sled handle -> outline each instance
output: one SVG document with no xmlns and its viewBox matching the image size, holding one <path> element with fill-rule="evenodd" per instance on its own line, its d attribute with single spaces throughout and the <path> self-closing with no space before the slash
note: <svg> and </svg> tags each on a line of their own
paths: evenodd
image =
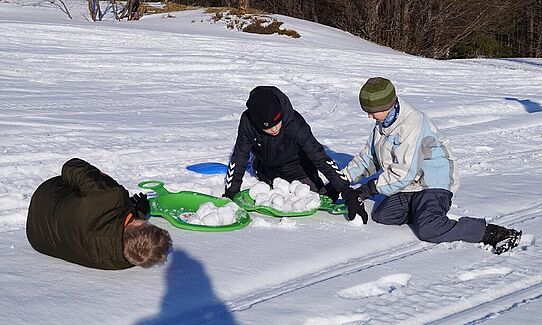
<svg viewBox="0 0 542 325">
<path fill-rule="evenodd" d="M 156 180 L 149 180 L 141 182 L 138 185 L 140 188 L 152 190 L 159 196 L 162 195 L 171 194 L 168 190 L 164 188 L 164 182 Z"/>
</svg>

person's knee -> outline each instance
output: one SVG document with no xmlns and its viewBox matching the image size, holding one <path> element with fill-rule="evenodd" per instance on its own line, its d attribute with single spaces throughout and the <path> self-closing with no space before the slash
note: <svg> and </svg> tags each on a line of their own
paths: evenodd
<svg viewBox="0 0 542 325">
<path fill-rule="evenodd" d="M 371 219 L 375 222 L 380 224 L 389 225 L 401 225 L 405 223 L 405 221 L 403 217 L 397 218 L 391 218 L 384 213 L 382 213 L 378 210 L 371 212 Z"/>
<path fill-rule="evenodd" d="M 383 224 L 381 216 L 378 212 L 379 211 L 373 211 L 372 215 L 371 213 L 371 218 L 374 222 Z"/>
</svg>

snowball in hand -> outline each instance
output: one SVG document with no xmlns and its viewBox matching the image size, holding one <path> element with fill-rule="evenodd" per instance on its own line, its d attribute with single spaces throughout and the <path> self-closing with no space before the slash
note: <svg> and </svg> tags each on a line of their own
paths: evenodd
<svg viewBox="0 0 542 325">
<path fill-rule="evenodd" d="M 236 203 L 231 202 L 222 207 L 216 207 L 212 202 L 208 202 L 200 205 L 200 206 L 197 212 L 189 218 L 187 222 L 191 224 L 198 224 L 210 226 L 217 226 L 228 225 L 236 222 L 236 213 L 239 209 Z"/>
<path fill-rule="evenodd" d="M 254 200 L 256 205 L 269 206 L 277 210 L 285 212 L 297 212 L 310 210 L 318 208 L 321 204 L 319 194 L 311 191 L 309 186 L 295 179 L 292 183 L 280 178 L 275 178 L 273 181 L 273 190 L 266 183 L 262 182 L 257 183 L 249 189 L 249 194 Z"/>
</svg>

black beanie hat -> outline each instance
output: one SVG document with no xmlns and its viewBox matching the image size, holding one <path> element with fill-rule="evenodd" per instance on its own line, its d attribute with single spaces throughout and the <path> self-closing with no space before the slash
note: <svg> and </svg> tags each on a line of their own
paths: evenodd
<svg viewBox="0 0 542 325">
<path fill-rule="evenodd" d="M 246 105 L 248 109 L 249 118 L 254 126 L 261 129 L 268 129 L 278 124 L 282 119 L 283 114 L 281 105 L 273 90 L 276 87 L 266 86 L 258 86 L 251 91 L 248 99 Z"/>
</svg>

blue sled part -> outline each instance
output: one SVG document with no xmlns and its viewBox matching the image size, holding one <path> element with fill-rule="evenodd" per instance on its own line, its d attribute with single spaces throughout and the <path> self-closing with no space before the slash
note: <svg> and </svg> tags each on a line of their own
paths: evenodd
<svg viewBox="0 0 542 325">
<path fill-rule="evenodd" d="M 203 163 L 200 163 L 187 166 L 186 169 L 200 174 L 207 174 L 211 175 L 218 174 L 226 174 L 228 168 L 226 164 L 215 162 L 207 162 Z M 253 170 L 250 161 L 247 165 L 247 172 L 254 176 Z"/>
<path fill-rule="evenodd" d="M 227 171 L 227 165 L 223 164 L 224 163 L 211 162 L 207 162 L 205 163 L 200 163 L 187 166 L 186 169 L 200 174 L 225 174 Z"/>
</svg>

